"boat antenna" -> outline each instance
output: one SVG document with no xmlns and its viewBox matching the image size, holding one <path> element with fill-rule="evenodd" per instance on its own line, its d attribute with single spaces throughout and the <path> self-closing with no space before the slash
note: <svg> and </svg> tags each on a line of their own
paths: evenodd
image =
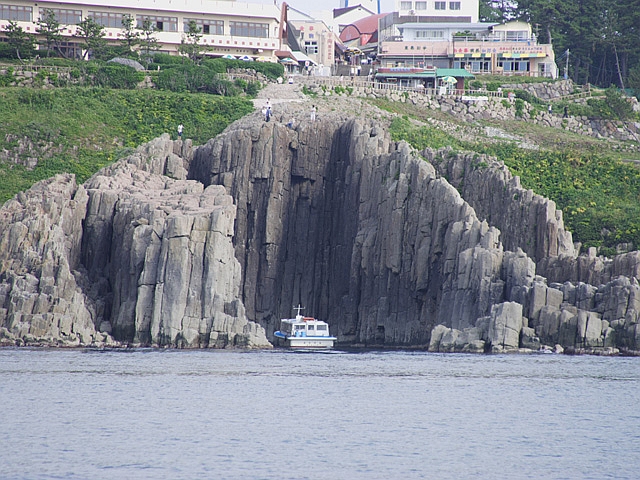
<svg viewBox="0 0 640 480">
<path fill-rule="evenodd" d="M 298 311 L 297 312 L 298 317 L 300 315 L 300 311 L 305 309 L 303 308 L 305 307 L 301 307 L 300 303 L 298 306 L 293 308 L 293 309 Z"/>
</svg>

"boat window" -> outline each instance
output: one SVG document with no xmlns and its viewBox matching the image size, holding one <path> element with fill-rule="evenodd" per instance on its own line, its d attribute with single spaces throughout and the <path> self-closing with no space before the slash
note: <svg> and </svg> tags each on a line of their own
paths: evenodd
<svg viewBox="0 0 640 480">
<path fill-rule="evenodd" d="M 320 331 L 320 330 L 325 331 L 327 330 L 327 325 L 317 325 L 317 330 Z"/>
<path fill-rule="evenodd" d="M 314 325 L 308 325 L 307 328 L 309 330 L 313 330 L 315 329 Z"/>
<path fill-rule="evenodd" d="M 295 325 L 295 329 L 298 330 L 303 330 L 305 329 L 305 325 Z"/>
</svg>

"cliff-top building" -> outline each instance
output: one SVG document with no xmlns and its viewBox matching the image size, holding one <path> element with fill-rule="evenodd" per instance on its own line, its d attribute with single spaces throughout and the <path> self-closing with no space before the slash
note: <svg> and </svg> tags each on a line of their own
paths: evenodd
<svg viewBox="0 0 640 480">
<path fill-rule="evenodd" d="M 380 67 L 388 69 L 419 68 L 455 68 L 464 69 L 472 73 L 502 74 L 557 77 L 557 70 L 552 45 L 539 44 L 529 25 L 523 22 L 511 22 L 504 24 L 478 22 L 479 14 L 479 0 L 436 1 L 432 0 L 396 0 L 396 11 L 379 19 L 377 59 Z"/>
<path fill-rule="evenodd" d="M 105 40 L 112 42 L 122 41 L 122 16 L 129 13 L 140 28 L 144 20 L 150 20 L 157 30 L 154 36 L 158 41 L 162 52 L 176 54 L 191 20 L 202 28 L 202 44 L 207 46 L 207 55 L 216 56 L 232 55 L 236 57 L 250 57 L 255 60 L 278 61 L 274 53 L 283 48 L 280 30 L 281 9 L 274 4 L 245 3 L 232 0 L 178 0 L 64 0 L 60 1 L 40 0 L 36 2 L 20 0 L 0 0 L 0 32 L 12 19 L 28 33 L 36 34 L 37 22 L 46 9 L 52 10 L 58 22 L 65 27 L 62 33 L 66 40 L 62 47 L 69 53 L 77 55 L 81 47 L 73 37 L 76 32 L 75 26 L 86 18 L 92 18 L 105 28 Z"/>
</svg>

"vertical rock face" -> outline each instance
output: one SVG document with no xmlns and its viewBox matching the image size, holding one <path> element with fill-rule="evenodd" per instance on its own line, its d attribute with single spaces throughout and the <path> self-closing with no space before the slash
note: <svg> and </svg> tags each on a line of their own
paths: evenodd
<svg viewBox="0 0 640 480">
<path fill-rule="evenodd" d="M 95 310 L 80 288 L 81 274 L 75 270 L 79 268 L 80 244 L 87 197 L 85 188 L 76 186 L 74 176 L 64 175 L 37 183 L 26 194 L 22 193 L 6 203 L 0 210 L 0 342 L 4 344 L 23 343 L 70 346 L 111 341 L 107 337 L 96 332 L 93 321 Z"/>
<path fill-rule="evenodd" d="M 638 252 L 610 260 L 576 256 L 571 240 L 553 203 L 524 190 L 503 166 L 470 155 L 454 156 L 445 151 L 424 153 L 436 167 L 416 155 L 405 143 L 395 144 L 377 122 L 326 114 L 319 120 L 289 128 L 276 120 L 264 123 L 255 116 L 242 119 L 206 145 L 193 149 L 188 142 L 172 142 L 167 134 L 139 148 L 133 155 L 102 170 L 79 188 L 72 177 L 61 176 L 36 185 L 0 208 L 0 343 L 9 344 L 103 345 L 117 343 L 182 347 L 270 347 L 267 339 L 299 302 L 306 306 L 306 313 L 326 320 L 343 344 L 427 347 L 433 351 L 502 352 L 560 344 L 575 351 L 640 350 Z"/>
<path fill-rule="evenodd" d="M 482 222 L 454 188 L 436 175 L 431 165 L 413 155 L 405 143 L 395 149 L 386 132 L 376 124 L 360 120 L 315 122 L 293 130 L 274 122 L 257 125 L 238 123 L 218 138 L 195 150 L 189 176 L 207 184 L 225 184 L 238 208 L 235 235 L 236 255 L 243 266 L 243 300 L 250 318 L 257 318 L 272 334 L 280 318 L 288 315 L 295 304 L 302 303 L 314 314 L 328 320 L 341 341 L 367 344 L 428 345 L 432 327 L 439 323 L 462 328 L 473 325 L 478 317 L 489 314 L 494 303 L 504 301 L 508 281 L 503 277 L 504 255 L 497 230 Z M 509 287 L 515 290 L 531 282 L 533 275 L 514 277 L 512 268 Z"/>
<path fill-rule="evenodd" d="M 136 155 L 106 168 L 87 182 L 86 187 L 89 198 L 83 245 L 84 261 L 92 280 L 97 284 L 109 285 L 110 305 L 99 327 L 120 339 L 130 339 L 133 343 L 185 347 L 223 347 L 232 346 L 263 347 L 270 346 L 261 327 L 247 321 L 239 294 L 241 276 L 240 265 L 235 258 L 231 240 L 236 210 L 231 198 L 221 186 L 211 186 L 205 189 L 201 183 L 179 179 L 186 177 L 186 171 L 174 153 L 174 143 L 165 136 L 139 149 Z M 167 168 L 177 180 L 167 177 Z"/>
<path fill-rule="evenodd" d="M 247 320 L 239 294 L 241 267 L 235 258 L 232 241 L 235 207 L 222 186 L 212 186 L 205 189 L 202 184 L 186 180 L 185 160 L 176 151 L 189 158 L 190 145 L 172 141 L 166 135 L 139 148 L 135 154 L 100 171 L 82 187 L 76 187 L 73 177 L 60 177 L 38 184 L 0 209 L 0 244 L 4 247 L 0 256 L 0 332 L 6 343 L 100 345 L 117 341 L 129 344 L 188 347 L 270 347 L 261 326 Z"/>
<path fill-rule="evenodd" d="M 502 233 L 501 239 L 506 250 L 514 251 L 520 248 L 537 262 L 548 257 L 567 256 L 572 257 L 576 256 L 571 233 L 565 230 L 562 218 L 562 211 L 557 210 L 554 202 L 521 187 L 519 177 L 513 177 L 505 165 L 488 156 L 471 153 L 463 154 L 455 154 L 447 149 L 436 150 L 426 149 L 423 154 L 448 181 L 459 190 L 462 196 L 474 209 L 479 217 L 499 228 Z"/>
</svg>

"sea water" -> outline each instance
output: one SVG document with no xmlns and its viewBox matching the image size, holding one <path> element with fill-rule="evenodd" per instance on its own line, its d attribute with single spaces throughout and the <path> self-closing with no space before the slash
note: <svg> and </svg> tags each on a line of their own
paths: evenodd
<svg viewBox="0 0 640 480">
<path fill-rule="evenodd" d="M 0 479 L 359 479 L 587 479 L 640 479 L 640 358 L 549 355 L 463 355 L 389 351 L 310 353 L 283 351 L 228 351 L 130 350 L 110 351 L 0 348 L 0 404 L 3 411 L 0 432 Z"/>
</svg>

